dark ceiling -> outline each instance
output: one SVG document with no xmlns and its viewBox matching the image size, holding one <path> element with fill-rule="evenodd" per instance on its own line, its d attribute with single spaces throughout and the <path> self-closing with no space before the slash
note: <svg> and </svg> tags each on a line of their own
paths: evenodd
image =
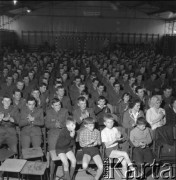
<svg viewBox="0 0 176 180">
<path fill-rule="evenodd" d="M 174 16 L 173 16 L 176 11 L 176 1 L 105 1 L 107 2 L 115 7 L 119 8 L 120 6 L 127 7 L 127 8 L 137 10 L 146 14 L 150 16 L 154 16 L 158 15 L 162 18 L 162 13 L 167 13 L 165 12 L 172 13 L 172 16 L 167 17 L 167 16 L 162 19 L 169 20 L 169 18 L 174 19 L 176 19 L 176 17 Z M 72 4 L 76 2 L 72 1 L 36 1 L 22 0 L 18 0 L 18 2 L 15 6 L 13 3 L 13 0 L 7 0 L 9 1 L 1 0 L 0 1 L 0 15 L 7 15 L 11 17 L 13 17 L 21 13 L 23 8 L 29 8 L 33 10 L 36 10 L 41 8 L 46 7 L 53 2 L 56 2 L 61 4 L 61 5 L 65 3 L 66 2 Z"/>
</svg>

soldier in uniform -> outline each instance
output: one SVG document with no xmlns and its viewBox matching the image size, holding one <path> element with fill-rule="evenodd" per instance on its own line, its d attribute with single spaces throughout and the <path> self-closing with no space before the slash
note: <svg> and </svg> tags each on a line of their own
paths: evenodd
<svg viewBox="0 0 176 180">
<path fill-rule="evenodd" d="M 36 102 L 35 98 L 30 96 L 27 100 L 26 106 L 21 110 L 21 117 L 19 123 L 20 128 L 21 126 L 21 139 L 22 149 L 29 148 L 31 143 L 33 147 L 40 147 L 42 140 L 42 135 L 41 128 L 44 124 L 43 110 L 40 108 L 36 107 Z"/>
<path fill-rule="evenodd" d="M 51 108 L 47 109 L 46 114 L 45 125 L 48 130 L 48 141 L 49 151 L 54 150 L 55 150 L 55 148 L 58 136 L 59 136 L 60 131 L 64 126 L 65 128 L 65 122 L 68 116 L 68 110 L 64 108 L 61 108 L 61 103 L 59 99 L 57 98 L 53 98 L 51 102 Z"/>
<path fill-rule="evenodd" d="M 17 139 L 15 126 L 18 125 L 19 115 L 17 108 L 14 108 L 11 104 L 11 100 L 10 96 L 6 95 L 5 94 L 2 100 L 2 103 L 0 103 L 0 146 L 3 144 L 7 144 L 10 149 L 16 153 L 17 153 Z"/>
</svg>

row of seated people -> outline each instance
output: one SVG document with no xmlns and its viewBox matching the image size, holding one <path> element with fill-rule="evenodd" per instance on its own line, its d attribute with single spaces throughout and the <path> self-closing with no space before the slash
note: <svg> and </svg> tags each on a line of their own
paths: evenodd
<svg viewBox="0 0 176 180">
<path fill-rule="evenodd" d="M 155 124 L 155 118 L 158 118 L 156 114 L 163 112 L 163 116 L 167 115 L 167 121 L 165 120 L 162 125 L 167 125 L 165 129 L 167 141 L 164 143 L 173 144 L 173 135 L 167 133 L 167 128 L 169 132 L 173 132 L 168 129 L 174 126 L 175 122 L 174 115 L 174 110 L 172 113 L 172 109 L 174 108 L 175 99 L 173 98 L 170 104 L 164 109 L 160 107 L 162 100 L 160 95 L 155 95 L 149 100 L 151 101 L 149 107 L 150 107 L 146 112 L 141 110 L 142 102 L 138 99 L 131 103 L 128 101 L 130 97 L 130 93 L 124 93 L 124 98 L 121 102 L 123 103 L 123 109 L 120 105 L 120 110 L 122 109 L 122 118 L 117 118 L 118 123 L 127 129 L 132 128 L 135 121 L 138 116 L 144 116 L 146 113 L 147 120 L 153 129 L 155 129 L 160 126 Z M 83 95 L 79 97 L 76 107 L 73 107 L 73 112 L 71 113 L 76 120 L 78 124 L 81 124 L 82 120 L 83 119 L 90 116 L 97 118 L 99 127 L 103 126 L 103 117 L 105 113 L 112 113 L 106 102 L 105 96 L 99 96 L 97 103 L 91 107 L 88 106 L 88 99 L 84 96 L 85 92 L 83 90 Z M 30 107 L 29 99 L 25 100 L 21 98 L 21 90 L 15 89 L 13 95 L 13 102 L 9 96 L 5 96 L 2 98 L 2 102 L 0 107 L 0 111 L 3 118 L 7 119 L 11 116 L 18 120 L 24 121 L 24 126 L 27 126 L 28 119 L 28 115 L 32 113 L 26 111 L 30 111 Z M 62 105 L 67 102 L 66 101 L 60 102 L 60 108 L 53 110 L 53 103 L 51 99 L 49 105 L 45 110 L 41 108 L 40 104 L 38 105 L 39 94 L 39 90 L 36 89 L 32 91 L 31 95 L 33 98 L 33 106 L 31 112 L 35 109 L 37 117 L 43 121 L 43 116 L 49 122 L 46 128 L 52 128 L 52 120 L 58 119 L 59 122 L 65 121 L 65 118 L 71 111 Z M 58 86 L 58 90 L 63 93 L 64 89 L 62 86 Z M 29 147 L 29 143 L 25 140 L 24 142 L 28 144 L 24 146 L 22 142 L 22 147 Z M 160 119 L 156 119 L 156 124 L 157 124 Z M 163 119 L 162 115 L 160 118 Z M 10 125 L 9 123 L 6 124 Z"/>
</svg>

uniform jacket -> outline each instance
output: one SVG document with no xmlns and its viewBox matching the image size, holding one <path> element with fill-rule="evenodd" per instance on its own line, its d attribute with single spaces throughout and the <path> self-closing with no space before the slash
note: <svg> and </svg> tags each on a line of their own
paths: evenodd
<svg viewBox="0 0 176 180">
<path fill-rule="evenodd" d="M 22 128 L 21 133 L 23 135 L 35 136 L 36 135 L 41 135 L 41 128 L 44 124 L 43 110 L 39 108 L 35 107 L 33 111 L 29 110 L 29 109 L 26 105 L 21 111 L 20 121 L 19 122 L 19 126 Z M 28 117 L 29 114 L 33 117 L 35 118 L 33 125 L 29 122 L 27 117 Z"/>
<path fill-rule="evenodd" d="M 68 116 L 68 110 L 64 108 L 62 108 L 58 111 L 60 112 L 56 112 L 53 108 L 51 108 L 46 111 L 45 124 L 46 128 L 50 129 L 49 130 L 48 134 L 49 133 L 57 133 L 57 132 L 59 128 L 56 127 L 56 122 L 59 122 L 60 123 L 60 127 L 62 128 L 65 127 L 65 122 Z"/>
</svg>

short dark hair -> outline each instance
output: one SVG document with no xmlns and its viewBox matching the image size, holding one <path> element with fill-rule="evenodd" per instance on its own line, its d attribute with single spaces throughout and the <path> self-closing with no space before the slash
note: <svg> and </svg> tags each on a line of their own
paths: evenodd
<svg viewBox="0 0 176 180">
<path fill-rule="evenodd" d="M 105 87 L 103 83 L 99 82 L 97 86 L 98 87 L 102 86 Z"/>
<path fill-rule="evenodd" d="M 136 123 L 136 125 L 147 125 L 147 122 L 145 118 L 143 117 L 138 117 Z"/>
<path fill-rule="evenodd" d="M 173 89 L 171 86 L 167 85 L 166 84 L 163 88 L 163 91 L 166 91 L 168 89 Z"/>
<path fill-rule="evenodd" d="M 33 96 L 28 96 L 27 100 L 27 104 L 29 101 L 34 101 L 35 103 L 35 105 L 36 103 L 37 105 L 36 100 Z"/>
<path fill-rule="evenodd" d="M 51 101 L 51 105 L 53 105 L 55 103 L 60 102 L 61 103 L 59 99 L 57 98 L 53 98 Z"/>
<path fill-rule="evenodd" d="M 130 101 L 129 108 L 133 108 L 137 103 L 140 103 L 141 105 L 141 101 L 138 99 L 134 99 L 131 103 Z"/>
<path fill-rule="evenodd" d="M 93 78 L 92 82 L 98 81 L 98 82 L 100 81 L 96 78 Z"/>
<path fill-rule="evenodd" d="M 81 97 L 78 97 L 77 101 L 79 102 L 80 101 L 86 101 L 86 98 L 83 96 L 79 96 Z"/>
<path fill-rule="evenodd" d="M 89 94 L 87 90 L 83 90 L 81 93 L 81 96 L 86 95 L 90 96 L 89 95 Z"/>
<path fill-rule="evenodd" d="M 137 94 L 139 89 L 144 89 L 140 86 L 138 86 L 135 88 L 135 91 Z"/>
<path fill-rule="evenodd" d="M 13 90 L 13 94 L 17 93 L 15 92 L 20 92 L 21 96 L 22 95 L 22 91 L 16 88 Z"/>
<path fill-rule="evenodd" d="M 106 98 L 103 96 L 99 96 L 97 102 L 100 100 L 105 100 L 106 103 Z"/>
<path fill-rule="evenodd" d="M 81 81 L 81 77 L 78 75 L 77 77 L 76 75 L 74 79 L 77 80 L 75 79 L 80 79 Z"/>
<path fill-rule="evenodd" d="M 11 100 L 11 97 L 9 93 L 5 93 L 3 97 L 4 98 L 2 99 L 7 98 Z"/>
<path fill-rule="evenodd" d="M 113 84 L 114 87 L 117 83 L 118 84 L 120 85 L 121 88 L 121 86 L 120 82 L 116 80 Z"/>
<path fill-rule="evenodd" d="M 123 101 L 124 96 L 129 96 L 129 99 L 131 99 L 131 94 L 127 92 L 124 92 L 121 98 Z"/>
<path fill-rule="evenodd" d="M 76 122 L 73 118 L 72 116 L 68 116 L 66 120 L 66 125 L 72 123 L 76 124 Z"/>
<path fill-rule="evenodd" d="M 104 122 L 109 119 L 114 121 L 114 118 L 111 113 L 106 113 L 103 118 Z"/>
<path fill-rule="evenodd" d="M 83 125 L 91 124 L 95 124 L 95 119 L 92 117 L 88 117 L 86 118 L 85 118 L 83 122 L 85 124 Z"/>
<path fill-rule="evenodd" d="M 59 89 L 65 89 L 63 85 L 59 85 L 56 90 L 57 91 Z"/>
<path fill-rule="evenodd" d="M 78 84 L 78 88 L 79 87 L 82 85 L 86 86 L 84 85 L 86 84 L 82 81 Z"/>
<path fill-rule="evenodd" d="M 39 84 L 39 88 L 40 87 L 46 86 L 47 88 L 47 84 L 43 82 L 40 82 Z"/>
</svg>

